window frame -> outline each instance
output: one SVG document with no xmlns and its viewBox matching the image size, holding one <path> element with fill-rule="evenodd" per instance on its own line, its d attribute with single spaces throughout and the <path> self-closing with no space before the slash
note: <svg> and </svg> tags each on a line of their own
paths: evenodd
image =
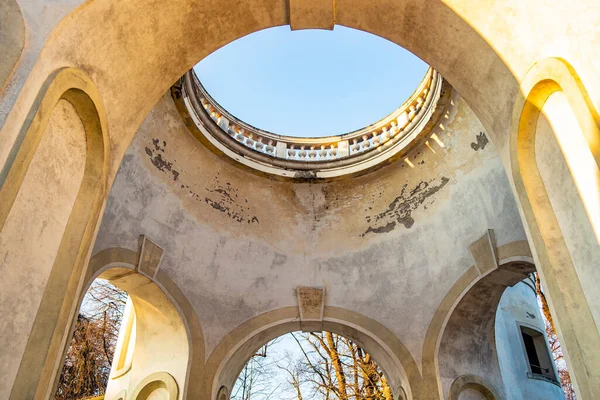
<svg viewBox="0 0 600 400">
<path fill-rule="evenodd" d="M 518 335 L 521 345 L 522 353 L 526 366 L 527 371 L 526 374 L 528 379 L 532 379 L 541 380 L 552 383 L 560 387 L 561 387 L 560 381 L 554 358 L 547 339 L 546 333 L 536 326 L 526 322 L 516 321 Z M 523 336 L 523 328 L 539 333 L 544 339 L 544 343 L 550 362 L 551 371 L 547 375 L 533 372 L 531 368 L 529 357 Z M 540 355 L 538 352 L 538 359 Z"/>
</svg>

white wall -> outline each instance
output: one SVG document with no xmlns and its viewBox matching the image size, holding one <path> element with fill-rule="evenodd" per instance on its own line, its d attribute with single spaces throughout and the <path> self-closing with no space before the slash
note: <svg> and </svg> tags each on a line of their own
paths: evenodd
<svg viewBox="0 0 600 400">
<path fill-rule="evenodd" d="M 529 370 L 527 357 L 522 341 L 519 323 L 545 333 L 544 323 L 537 302 L 535 292 L 524 281 L 506 289 L 500 301 L 496 315 L 496 321 L 495 326 L 497 351 L 507 400 L 546 400 L 563 399 L 564 395 L 562 390 L 558 385 L 542 380 L 530 378 L 526 375 Z"/>
</svg>

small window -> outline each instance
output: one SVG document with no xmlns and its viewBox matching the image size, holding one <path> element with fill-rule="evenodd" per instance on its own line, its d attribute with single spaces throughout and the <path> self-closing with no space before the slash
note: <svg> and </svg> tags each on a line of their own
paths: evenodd
<svg viewBox="0 0 600 400">
<path fill-rule="evenodd" d="M 550 380 L 555 381 L 556 379 L 552 359 L 547 346 L 544 334 L 536 330 L 524 326 L 520 326 L 522 336 L 526 352 L 531 374 L 538 377 L 542 376 Z"/>
</svg>

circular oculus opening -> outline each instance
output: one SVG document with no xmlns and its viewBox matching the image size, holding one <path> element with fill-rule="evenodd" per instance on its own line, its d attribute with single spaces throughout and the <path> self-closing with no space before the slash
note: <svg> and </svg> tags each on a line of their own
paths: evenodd
<svg viewBox="0 0 600 400">
<path fill-rule="evenodd" d="M 276 27 L 253 33 L 237 40 L 212 53 L 195 66 L 194 70 L 204 89 L 216 103 L 238 119 L 259 129 L 285 136 L 308 138 L 333 136 L 358 130 L 386 117 L 412 95 L 425 76 L 428 66 L 416 56 L 396 44 L 372 34 L 337 25 L 333 31 L 313 30 L 291 31 L 289 27 Z"/>
<path fill-rule="evenodd" d="M 185 113 L 198 129 L 191 129 L 202 142 L 242 164 L 262 172 L 288 178 L 315 179 L 360 174 L 404 156 L 430 133 L 445 109 L 438 104 L 448 104 L 451 89 L 438 73 L 401 47 L 376 36 L 347 28 L 338 27 L 333 31 L 291 31 L 286 27 L 278 27 L 251 34 L 228 45 L 212 54 L 183 76 L 174 93 L 185 105 Z M 362 127 L 348 133 L 338 134 L 346 129 Z M 255 127 L 271 127 L 270 131 Z"/>
</svg>

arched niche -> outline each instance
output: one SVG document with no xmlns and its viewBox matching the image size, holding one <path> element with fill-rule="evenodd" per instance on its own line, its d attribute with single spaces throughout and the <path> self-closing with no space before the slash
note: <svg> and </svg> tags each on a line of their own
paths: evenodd
<svg viewBox="0 0 600 400">
<path fill-rule="evenodd" d="M 408 351 L 395 335 L 373 320 L 356 313 L 334 307 L 325 307 L 324 320 L 319 326 L 320 330 L 332 332 L 348 338 L 362 347 L 374 358 L 385 374 L 396 398 L 405 399 L 420 398 L 420 373 Z M 230 393 L 237 378 L 246 363 L 257 350 L 269 341 L 287 333 L 302 330 L 297 307 L 286 307 L 262 314 L 244 323 L 224 338 L 208 359 L 205 371 L 206 398 L 221 400 L 224 393 Z"/>
<path fill-rule="evenodd" d="M 0 95 L 4 90 L 8 80 L 20 58 L 25 45 L 26 32 L 24 20 L 19 6 L 16 0 L 5 0 L 0 3 L 0 37 L 0 54 L 2 54 L 0 61 Z"/>
<path fill-rule="evenodd" d="M 145 400 L 157 395 L 167 400 L 177 400 L 179 392 L 175 379 L 169 374 L 165 372 L 156 372 L 143 379 L 133 391 L 130 398 L 133 400 Z"/>
<path fill-rule="evenodd" d="M 2 385 L 0 396 L 13 399 L 49 395 L 72 314 L 72 305 L 78 294 L 79 284 L 85 268 L 105 198 L 108 157 L 107 127 L 105 111 L 97 88 L 84 72 L 71 68 L 66 68 L 54 72 L 47 80 L 19 133 L 19 141 L 13 149 L 10 161 L 0 175 L 0 180 L 3 184 L 0 193 L 0 231 L 2 246 L 3 265 L 10 274 L 0 284 L 2 314 L 20 316 L 16 319 L 28 321 L 10 326 L 11 332 L 1 336 L 5 340 L 11 340 L 10 345 L 4 344 L 2 348 L 11 349 L 1 355 L 0 362 L 7 371 L 9 385 Z M 15 282 L 28 282 L 28 291 Z"/>
<path fill-rule="evenodd" d="M 586 399 L 600 397 L 600 372 L 596 366 L 600 364 L 600 334 L 597 325 L 600 315 L 597 291 L 589 286 L 600 281 L 600 275 L 592 260 L 581 261 L 572 246 L 573 238 L 581 228 L 572 225 L 560 214 L 565 208 L 559 203 L 568 197 L 553 189 L 552 177 L 544 176 L 541 169 L 550 165 L 541 165 L 536 153 L 546 151 L 540 140 L 555 140 L 561 151 L 554 160 L 540 160 L 544 163 L 566 163 L 570 172 L 560 177 L 578 189 L 574 199 L 585 208 L 583 224 L 597 235 L 586 238 L 590 242 L 583 249 L 597 253 L 599 223 L 597 206 L 600 183 L 589 178 L 599 177 L 600 153 L 600 119 L 580 79 L 571 66 L 561 59 L 551 58 L 536 63 L 526 75 L 521 86 L 521 93 L 514 107 L 511 131 L 511 161 L 513 178 L 531 240 L 535 246 L 534 255 L 542 281 L 548 290 L 549 303 L 558 321 L 557 328 L 567 359 L 573 370 L 572 378 L 579 395 Z M 561 121 L 572 128 L 568 132 L 561 132 Z"/>
<path fill-rule="evenodd" d="M 487 400 L 500 400 L 501 398 L 492 385 L 484 379 L 475 375 L 462 375 L 453 382 L 449 393 L 448 400 L 462 400 L 460 395 L 470 392 L 467 398 L 470 400 L 476 398 Z"/>
</svg>

